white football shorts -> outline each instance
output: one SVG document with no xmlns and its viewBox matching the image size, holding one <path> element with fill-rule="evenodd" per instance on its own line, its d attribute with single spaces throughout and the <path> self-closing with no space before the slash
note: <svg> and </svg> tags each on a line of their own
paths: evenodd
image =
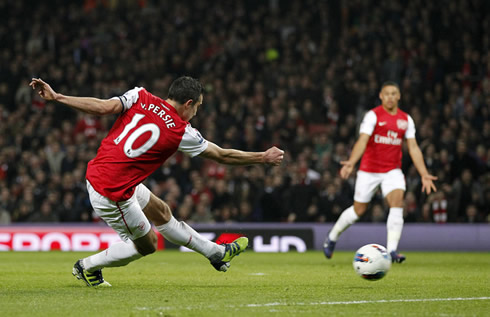
<svg viewBox="0 0 490 317">
<path fill-rule="evenodd" d="M 400 169 L 395 169 L 385 173 L 371 173 L 358 170 L 355 188 L 354 200 L 361 203 L 369 203 L 381 184 L 382 193 L 384 198 L 391 192 L 396 189 L 406 190 L 406 184 L 404 175 Z"/>
<path fill-rule="evenodd" d="M 136 187 L 133 195 L 130 199 L 123 201 L 115 202 L 99 194 L 87 180 L 87 188 L 91 204 L 96 214 L 101 218 L 112 228 L 117 232 L 123 241 L 132 240 L 132 241 L 142 237 L 150 231 L 151 226 L 142 209 L 148 204 L 150 197 L 150 191 L 145 185 L 140 184 Z"/>
</svg>

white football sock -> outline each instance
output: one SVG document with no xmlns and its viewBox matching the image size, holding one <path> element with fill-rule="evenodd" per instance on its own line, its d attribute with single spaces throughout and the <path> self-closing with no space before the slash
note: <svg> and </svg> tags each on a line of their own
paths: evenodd
<svg viewBox="0 0 490 317">
<path fill-rule="evenodd" d="M 178 245 L 184 246 L 201 254 L 211 260 L 217 260 L 222 258 L 224 254 L 224 246 L 215 243 L 203 237 L 183 221 L 178 221 L 172 216 L 169 222 L 165 224 L 156 227 L 159 232 L 169 241 Z"/>
<path fill-rule="evenodd" d="M 390 208 L 388 217 L 387 222 L 387 250 L 389 253 L 397 250 L 398 245 L 401 235 L 403 227 L 404 222 L 403 215 L 403 208 L 399 207 Z"/>
<path fill-rule="evenodd" d="M 83 265 L 86 271 L 92 272 L 105 267 L 118 267 L 127 265 L 129 263 L 142 257 L 142 255 L 137 251 L 135 246 L 133 242 L 129 240 L 127 243 L 122 241 L 114 243 L 107 249 L 101 252 L 91 256 L 83 259 Z"/>
<path fill-rule="evenodd" d="M 329 234 L 329 239 L 332 241 L 337 241 L 338 238 L 343 231 L 344 231 L 359 219 L 358 215 L 355 213 L 354 208 L 355 207 L 351 206 L 350 207 L 344 210 L 337 221 L 334 226 L 331 230 Z"/>
</svg>

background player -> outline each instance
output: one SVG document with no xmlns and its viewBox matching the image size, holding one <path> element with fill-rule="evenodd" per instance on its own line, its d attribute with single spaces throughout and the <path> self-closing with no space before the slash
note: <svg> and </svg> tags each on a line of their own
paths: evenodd
<svg viewBox="0 0 490 317">
<path fill-rule="evenodd" d="M 379 185 L 390 208 L 387 223 L 387 249 L 391 256 L 393 262 L 401 263 L 405 260 L 405 256 L 397 253 L 397 249 L 403 227 L 403 199 L 406 186 L 404 176 L 401 170 L 402 150 L 402 140 L 406 137 L 409 153 L 422 181 L 422 190 L 429 194 L 437 189 L 433 183 L 437 178 L 429 174 L 425 165 L 422 154 L 415 138 L 415 124 L 409 115 L 398 108 L 398 104 L 401 95 L 398 84 L 391 82 L 385 82 L 382 86 L 379 98 L 383 101 L 381 105 L 367 112 L 361 124 L 359 137 L 353 148 L 349 160 L 341 162 L 342 166 L 340 174 L 343 179 L 347 179 L 353 170 L 356 163 L 362 157 L 355 187 L 354 204 L 342 212 L 339 218 L 327 236 L 324 246 L 324 252 L 328 260 L 332 257 L 336 242 L 342 232 L 355 222 L 364 214 L 371 199 Z"/>
<path fill-rule="evenodd" d="M 153 95 L 143 88 L 134 88 L 123 95 L 106 100 L 88 97 L 78 97 L 66 96 L 56 92 L 46 83 L 40 79 L 32 79 L 30 86 L 37 91 L 43 99 L 56 101 L 67 105 L 77 110 L 96 115 L 120 114 L 108 134 L 102 141 L 95 158 L 89 162 L 86 175 L 88 192 L 93 209 L 100 217 L 118 233 L 122 241 L 111 245 L 108 249 L 76 262 L 73 269 L 73 275 L 82 280 L 89 286 L 111 286 L 102 277 L 101 268 L 123 266 L 141 257 L 155 252 L 157 245 L 157 234 L 151 229 L 150 220 L 164 237 L 172 243 L 185 246 L 204 255 L 217 271 L 226 271 L 232 258 L 246 249 L 249 239 L 242 237 L 229 244 L 219 245 L 204 238 L 185 223 L 176 220 L 167 204 L 152 193 L 142 182 L 159 167 L 169 157 L 179 150 L 193 157 L 198 156 L 214 160 L 220 163 L 234 165 L 257 164 L 266 164 L 279 165 L 283 158 L 283 151 L 273 147 L 264 152 L 246 152 L 233 149 L 223 149 L 215 144 L 206 140 L 188 122 L 196 113 L 203 101 L 203 87 L 199 81 L 190 77 L 180 77 L 172 83 L 166 101 Z"/>
</svg>

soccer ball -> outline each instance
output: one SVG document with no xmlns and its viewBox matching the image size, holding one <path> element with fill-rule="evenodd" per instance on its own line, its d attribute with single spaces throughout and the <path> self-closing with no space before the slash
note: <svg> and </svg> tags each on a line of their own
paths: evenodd
<svg viewBox="0 0 490 317">
<path fill-rule="evenodd" d="M 391 258 L 384 246 L 377 244 L 368 244 L 357 250 L 353 262 L 353 266 L 358 275 L 365 279 L 372 281 L 378 280 L 384 277 L 389 270 L 391 266 Z"/>
</svg>

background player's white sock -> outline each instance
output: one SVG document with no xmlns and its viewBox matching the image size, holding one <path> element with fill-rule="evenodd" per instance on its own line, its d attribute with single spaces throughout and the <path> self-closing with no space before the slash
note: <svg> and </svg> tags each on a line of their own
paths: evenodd
<svg viewBox="0 0 490 317">
<path fill-rule="evenodd" d="M 387 250 L 390 254 L 391 251 L 396 251 L 398 246 L 402 231 L 404 222 L 403 215 L 403 208 L 397 207 L 393 207 L 395 208 L 390 208 L 388 217 L 387 222 Z"/>
<path fill-rule="evenodd" d="M 83 259 L 83 266 L 87 271 L 92 272 L 105 267 L 118 267 L 127 265 L 129 263 L 142 257 L 142 255 L 137 251 L 136 247 L 133 242 L 129 240 L 128 242 L 119 241 L 113 244 L 107 249 L 101 252 L 91 256 Z"/>
<path fill-rule="evenodd" d="M 216 259 L 217 260 L 221 259 L 224 253 L 224 246 L 215 243 L 203 237 L 183 221 L 178 221 L 172 216 L 169 222 L 165 224 L 156 227 L 159 232 L 169 241 L 178 245 L 184 246 L 199 253 L 212 260 Z"/>
<path fill-rule="evenodd" d="M 341 233 L 354 223 L 359 219 L 358 215 L 355 213 L 354 208 L 355 207 L 351 206 L 350 207 L 344 210 L 337 221 L 334 226 L 331 230 L 329 234 L 329 239 L 332 241 L 337 241 L 337 240 Z"/>
</svg>

